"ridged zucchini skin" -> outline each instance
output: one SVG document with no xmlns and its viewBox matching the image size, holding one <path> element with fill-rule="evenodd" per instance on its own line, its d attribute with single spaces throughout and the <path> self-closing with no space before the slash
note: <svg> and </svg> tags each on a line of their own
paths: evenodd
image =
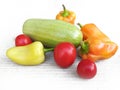
<svg viewBox="0 0 120 90">
<path fill-rule="evenodd" d="M 81 32 L 79 28 L 74 25 L 71 24 L 60 20 L 48 19 L 29 19 L 25 21 L 23 25 L 23 33 L 29 36 L 34 40 L 37 41 L 41 41 L 45 47 L 55 47 L 58 43 L 63 42 L 69 42 L 73 43 L 77 48 L 79 46 L 80 42 L 83 38 L 82 32 Z"/>
</svg>

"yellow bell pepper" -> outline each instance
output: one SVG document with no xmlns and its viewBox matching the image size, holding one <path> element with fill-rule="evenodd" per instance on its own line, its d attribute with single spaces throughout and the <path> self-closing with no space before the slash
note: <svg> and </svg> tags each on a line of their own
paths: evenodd
<svg viewBox="0 0 120 90">
<path fill-rule="evenodd" d="M 61 20 L 69 23 L 74 24 L 76 18 L 76 14 L 72 11 L 66 9 L 64 5 L 62 5 L 64 10 L 60 11 L 56 16 L 57 21 L 58 20 Z"/>
<path fill-rule="evenodd" d="M 40 42 L 36 41 L 28 45 L 24 46 L 13 47 L 7 50 L 6 54 L 8 58 L 12 60 L 14 62 L 21 65 L 37 65 L 43 63 L 45 61 L 44 49 L 43 44 Z M 47 50 L 45 50 L 45 51 L 49 51 Z"/>
</svg>

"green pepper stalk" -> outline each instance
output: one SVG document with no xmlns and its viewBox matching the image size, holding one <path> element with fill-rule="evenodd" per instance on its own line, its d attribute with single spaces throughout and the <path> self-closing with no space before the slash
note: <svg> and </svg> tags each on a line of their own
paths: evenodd
<svg viewBox="0 0 120 90">
<path fill-rule="evenodd" d="M 69 16 L 70 13 L 69 12 L 65 7 L 66 6 L 62 5 L 63 6 L 63 10 L 64 10 L 62 14 L 63 17 L 65 17 Z"/>
<path fill-rule="evenodd" d="M 80 44 L 81 47 L 80 52 L 82 54 L 87 54 L 89 51 L 89 46 L 88 42 L 84 41 L 81 41 Z M 80 28 L 82 28 L 82 25 L 79 23 L 76 24 L 79 25 Z"/>
<path fill-rule="evenodd" d="M 21 65 L 27 65 L 25 66 L 33 65 L 37 65 L 43 63 L 45 60 L 45 53 L 49 51 L 51 51 L 54 49 L 52 48 L 48 49 L 44 49 L 43 44 L 41 42 L 37 41 L 34 42 L 28 45 L 24 46 L 13 47 L 7 50 L 6 55 L 6 56 L 14 62 Z"/>
<path fill-rule="evenodd" d="M 46 53 L 50 51 L 53 51 L 55 49 L 53 48 L 44 48 L 44 52 Z"/>
</svg>

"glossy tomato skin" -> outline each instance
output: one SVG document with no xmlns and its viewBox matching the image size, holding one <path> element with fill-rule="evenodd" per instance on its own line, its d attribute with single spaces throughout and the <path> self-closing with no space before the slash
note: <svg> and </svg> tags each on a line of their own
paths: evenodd
<svg viewBox="0 0 120 90">
<path fill-rule="evenodd" d="M 95 76 L 97 72 L 97 68 L 95 62 L 94 62 L 91 60 L 85 59 L 87 60 L 81 60 L 78 65 L 77 68 L 77 72 L 79 76 L 86 79 L 90 79 L 94 77 Z"/>
<path fill-rule="evenodd" d="M 59 44 L 54 48 L 54 59 L 57 65 L 63 68 L 67 68 L 71 66 L 74 62 L 76 58 L 76 49 L 74 45 L 68 42 L 63 42 Z"/>
<path fill-rule="evenodd" d="M 32 41 L 30 37 L 24 34 L 22 34 L 18 35 L 15 39 L 15 45 L 18 46 L 22 46 L 27 45 L 31 43 L 32 43 Z"/>
</svg>

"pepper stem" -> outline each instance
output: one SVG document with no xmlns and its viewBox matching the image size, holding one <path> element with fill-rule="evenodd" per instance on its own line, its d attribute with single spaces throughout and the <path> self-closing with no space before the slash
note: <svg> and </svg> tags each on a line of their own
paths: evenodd
<svg viewBox="0 0 120 90">
<path fill-rule="evenodd" d="M 81 47 L 81 50 L 80 50 L 82 54 L 87 54 L 89 51 L 89 46 L 88 42 L 81 41 L 80 43 Z"/>
<path fill-rule="evenodd" d="M 69 11 L 67 10 L 66 9 L 64 5 L 65 4 L 62 5 L 64 12 L 63 10 L 62 16 L 65 17 L 69 16 Z"/>
<path fill-rule="evenodd" d="M 79 25 L 80 28 L 82 28 L 82 25 L 79 23 L 76 24 Z"/>
<path fill-rule="evenodd" d="M 63 10 L 66 11 L 66 9 L 64 5 L 65 4 L 62 4 Z"/>
<path fill-rule="evenodd" d="M 53 48 L 44 48 L 44 52 L 47 53 L 45 52 L 53 51 L 55 49 Z"/>
</svg>

